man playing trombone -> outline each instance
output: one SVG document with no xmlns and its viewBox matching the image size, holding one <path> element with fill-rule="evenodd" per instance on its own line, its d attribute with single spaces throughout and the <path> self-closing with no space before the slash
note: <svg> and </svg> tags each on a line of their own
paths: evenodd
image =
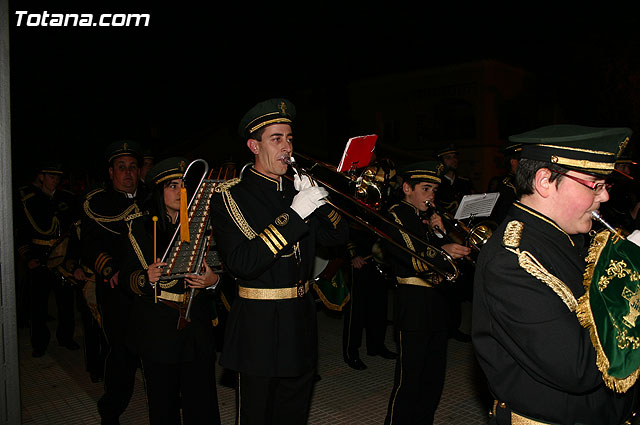
<svg viewBox="0 0 640 425">
<path fill-rule="evenodd" d="M 387 411 L 386 424 L 431 424 L 440 399 L 444 383 L 448 334 L 448 320 L 447 303 L 439 285 L 446 285 L 443 276 L 433 271 L 444 266 L 446 261 L 443 257 L 449 256 L 449 260 L 462 258 L 470 253 L 470 248 L 454 243 L 449 243 L 442 232 L 439 237 L 432 235 L 444 228 L 441 217 L 433 213 L 428 219 L 425 215 L 428 209 L 427 202 L 433 202 L 441 177 L 443 166 L 437 160 L 411 164 L 398 172 L 403 180 L 402 186 L 403 200 L 389 208 L 389 218 L 401 227 L 386 226 L 386 232 L 392 239 L 418 255 L 414 256 L 392 244 L 385 244 L 385 257 L 392 267 L 398 284 L 395 295 L 394 319 L 399 350 L 395 374 L 395 379 Z M 420 236 L 420 240 L 411 235 Z"/>
<path fill-rule="evenodd" d="M 586 271 L 584 235 L 592 228 L 592 213 L 609 199 L 605 179 L 612 171 L 617 157 L 628 141 L 632 131 L 626 128 L 597 128 L 572 125 L 552 125 L 509 137 L 511 142 L 524 144 L 516 174 L 516 185 L 520 200 L 513 203 L 505 219 L 480 252 L 477 263 L 474 286 L 472 336 L 477 357 L 488 381 L 489 388 L 495 399 L 490 424 L 551 424 L 616 425 L 625 423 L 631 411 L 635 387 L 617 395 L 605 385 L 589 330 L 580 324 L 578 300 L 585 294 L 584 277 Z"/>
<path fill-rule="evenodd" d="M 314 184 L 307 176 L 296 175 L 293 183 L 284 177 L 291 160 L 295 106 L 287 99 L 270 99 L 256 105 L 245 114 L 240 124 L 240 135 L 254 156 L 254 166 L 245 171 L 242 177 L 219 185 L 212 200 L 213 230 L 224 265 L 237 280 L 238 292 L 229 314 L 220 364 L 226 368 L 238 372 L 237 424 L 306 424 L 317 363 L 317 328 L 315 303 L 309 289 L 316 243 L 328 246 L 344 245 L 348 239 L 348 223 L 325 201 L 328 191 Z"/>
</svg>

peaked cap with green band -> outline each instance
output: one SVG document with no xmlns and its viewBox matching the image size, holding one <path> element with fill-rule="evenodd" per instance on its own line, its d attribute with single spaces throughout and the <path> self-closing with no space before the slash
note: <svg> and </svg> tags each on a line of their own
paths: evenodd
<svg viewBox="0 0 640 425">
<path fill-rule="evenodd" d="M 152 168 L 148 173 L 147 180 L 153 184 L 158 184 L 162 182 L 183 178 L 186 169 L 188 165 L 187 159 L 182 157 L 170 157 L 159 162 L 155 165 Z"/>
<path fill-rule="evenodd" d="M 597 355 L 596 362 L 606 385 L 614 391 L 625 392 L 634 385 L 640 372 L 640 246 L 620 237 L 605 229 L 597 234 L 592 241 L 586 261 L 587 265 L 584 275 L 585 294 L 579 299 L 577 311 L 579 321 L 588 330 Z"/>
<path fill-rule="evenodd" d="M 141 163 L 143 158 L 143 149 L 141 145 L 137 142 L 132 140 L 122 140 L 111 143 L 107 146 L 105 150 L 105 158 L 108 163 L 119 157 L 124 156 L 132 156 L 138 159 L 139 163 Z"/>
<path fill-rule="evenodd" d="M 43 163 L 42 164 L 38 171 L 40 173 L 44 173 L 51 174 L 60 175 L 64 174 L 64 169 L 63 171 L 62 163 L 55 161 L 47 161 Z"/>
<path fill-rule="evenodd" d="M 401 168 L 398 173 L 403 179 L 405 181 L 412 180 L 422 182 L 430 182 L 440 184 L 441 180 L 440 176 L 443 174 L 444 168 L 443 164 L 438 161 L 424 161 L 410 164 Z"/>
<path fill-rule="evenodd" d="M 282 98 L 273 98 L 264 101 L 257 104 L 248 111 L 241 120 L 238 131 L 241 137 L 245 140 L 254 132 L 266 126 L 281 123 L 292 125 L 294 119 L 296 114 L 296 109 L 293 103 L 286 99 Z"/>
<path fill-rule="evenodd" d="M 452 154 L 453 153 L 458 154 L 459 152 L 455 147 L 454 145 L 447 145 L 436 151 L 435 155 L 437 159 L 442 159 L 443 156 L 448 154 Z"/>
<path fill-rule="evenodd" d="M 509 141 L 522 144 L 521 158 L 548 162 L 562 166 L 568 169 L 599 176 L 606 176 L 614 170 L 616 160 L 627 144 L 632 132 L 629 128 L 600 128 L 575 125 L 550 125 L 509 137 Z"/>
</svg>

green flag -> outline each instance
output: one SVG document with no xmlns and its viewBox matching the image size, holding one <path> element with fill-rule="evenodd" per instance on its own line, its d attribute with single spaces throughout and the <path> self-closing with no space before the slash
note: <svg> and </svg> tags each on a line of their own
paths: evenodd
<svg viewBox="0 0 640 425">
<path fill-rule="evenodd" d="M 618 392 L 625 392 L 635 383 L 640 371 L 640 274 L 640 247 L 606 229 L 597 234 L 591 244 L 587 258 L 587 266 L 584 276 L 584 285 L 587 292 L 579 299 L 578 316 L 581 324 L 590 331 L 591 339 L 597 353 L 597 365 L 603 375 L 603 379 L 608 387 Z"/>
</svg>

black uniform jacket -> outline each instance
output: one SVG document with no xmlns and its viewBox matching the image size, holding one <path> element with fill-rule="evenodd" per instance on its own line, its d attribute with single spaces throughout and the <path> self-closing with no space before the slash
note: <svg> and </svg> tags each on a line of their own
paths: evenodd
<svg viewBox="0 0 640 425">
<path fill-rule="evenodd" d="M 447 329 L 447 312 L 446 303 L 441 290 L 437 286 L 427 287 L 398 283 L 395 294 L 395 306 L 394 311 L 396 328 L 403 331 L 433 331 Z M 405 278 L 418 277 L 422 278 L 431 284 L 439 278 L 425 264 L 410 254 L 386 241 L 385 245 L 385 259 L 391 266 L 396 277 L 401 279 Z M 429 229 L 420 216 L 420 211 L 408 202 L 403 201 L 390 207 L 389 212 L 389 219 L 403 226 L 412 234 L 421 237 L 432 246 L 439 247 L 442 242 L 429 239 Z M 396 227 L 386 225 L 385 232 L 396 242 L 417 253 L 431 263 L 439 267 L 443 266 L 433 250 L 408 235 Z"/>
<path fill-rule="evenodd" d="M 537 419 L 559 424 L 621 424 L 630 408 L 633 389 L 622 395 L 617 395 L 606 388 L 596 364 L 596 353 L 591 343 L 588 331 L 579 324 L 576 314 L 568 308 L 585 292 L 582 286 L 586 252 L 581 234 L 570 236 L 549 218 L 519 203 L 514 203 L 504 221 L 480 252 L 475 273 L 472 327 L 472 337 L 478 360 L 487 377 L 490 388 L 495 397 L 517 413 Z"/>
<path fill-rule="evenodd" d="M 438 188 L 436 196 L 436 201 L 439 206 L 452 214 L 456 211 L 463 196 L 474 193 L 474 189 L 471 180 L 465 177 L 456 175 L 453 181 L 443 175 L 441 179 L 442 181 Z"/>
<path fill-rule="evenodd" d="M 131 324 L 126 342 L 143 358 L 158 363 L 180 363 L 215 356 L 214 332 L 212 322 L 214 315 L 214 290 L 196 289 L 190 312 L 190 323 L 179 331 L 177 327 L 180 313 L 177 309 L 159 301 L 155 303 L 154 287 L 149 283 L 146 271 L 148 265 L 153 263 L 153 223 L 148 213 L 131 221 L 131 234 L 123 238 L 124 245 L 122 251 L 121 269 L 119 277 L 119 286 L 131 293 L 134 298 L 131 314 Z M 169 294 L 173 296 L 182 295 L 190 291 L 185 285 L 184 279 L 159 281 L 157 295 Z M 156 234 L 157 239 L 156 256 L 161 257 L 168 246 L 175 230 L 175 225 L 165 230 L 157 229 Z"/>
<path fill-rule="evenodd" d="M 290 181 L 284 178 L 280 182 L 261 174 L 252 168 L 246 171 L 242 181 L 230 187 L 236 180 L 219 187 L 213 197 L 212 222 L 217 246 L 226 269 L 237 278 L 238 286 L 253 288 L 275 288 L 294 287 L 309 281 L 313 266 L 316 243 L 328 246 L 346 244 L 348 237 L 348 225 L 331 206 L 323 205 L 304 221 L 290 206 L 297 192 Z M 317 360 L 317 330 L 315 305 L 311 293 L 299 298 L 275 300 L 236 298 L 231 308 L 225 333 L 224 345 L 220 363 L 228 369 L 261 376 L 297 376 L 315 369 Z"/>
<path fill-rule="evenodd" d="M 50 197 L 39 188 L 34 185 L 30 185 L 20 188 L 20 211 L 16 218 L 16 241 L 20 255 L 27 261 L 38 259 L 43 265 L 47 265 L 47 260 L 51 259 L 50 263 L 60 263 L 68 271 L 72 271 L 77 266 L 79 251 L 77 247 L 78 239 L 77 233 L 78 207 L 75 195 L 71 192 L 59 189 Z M 56 257 L 64 257 L 57 261 Z"/>
<path fill-rule="evenodd" d="M 500 179 L 497 190 L 499 194 L 498 199 L 489 218 L 497 224 L 500 224 L 506 216 L 511 206 L 517 199 L 517 192 L 515 186 L 515 175 L 509 174 Z"/>
<path fill-rule="evenodd" d="M 127 235 L 128 229 L 124 219 L 129 216 L 142 214 L 136 200 L 142 197 L 139 189 L 136 197 L 128 197 L 126 193 L 110 189 L 95 189 L 86 195 L 82 205 L 83 213 L 81 221 L 81 245 L 84 264 L 92 269 L 101 280 L 108 281 L 120 268 L 117 252 L 119 236 Z"/>
</svg>

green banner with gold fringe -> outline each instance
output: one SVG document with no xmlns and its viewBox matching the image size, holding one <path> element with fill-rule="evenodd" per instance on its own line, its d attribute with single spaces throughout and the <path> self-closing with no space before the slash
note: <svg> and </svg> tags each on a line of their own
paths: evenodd
<svg viewBox="0 0 640 425">
<path fill-rule="evenodd" d="M 640 302 L 640 247 L 633 243 L 608 230 L 602 230 L 594 237 L 586 257 L 587 265 L 584 275 L 584 285 L 587 292 L 579 299 L 578 316 L 581 324 L 590 331 L 591 339 L 597 353 L 597 365 L 603 376 L 603 380 L 608 387 L 618 392 L 626 392 L 636 382 L 640 369 Z"/>
<path fill-rule="evenodd" d="M 342 267 L 344 260 L 341 258 L 331 260 L 327 266 L 319 276 L 315 279 L 315 283 L 314 287 L 317 294 L 325 306 L 325 307 L 335 311 L 342 311 L 344 307 L 350 299 L 350 291 L 346 284 L 343 274 Z"/>
</svg>

